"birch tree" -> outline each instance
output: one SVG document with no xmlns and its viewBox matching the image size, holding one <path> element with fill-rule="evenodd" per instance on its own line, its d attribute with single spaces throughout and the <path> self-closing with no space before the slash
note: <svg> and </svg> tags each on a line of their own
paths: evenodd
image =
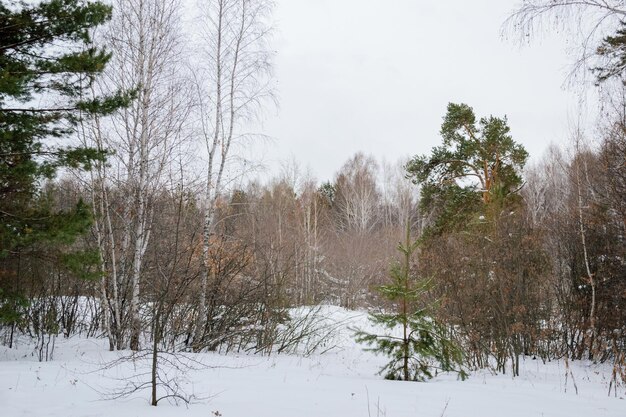
<svg viewBox="0 0 626 417">
<path fill-rule="evenodd" d="M 235 156 L 233 152 L 238 144 L 249 138 L 244 129 L 259 119 L 264 102 L 272 98 L 271 73 L 271 55 L 267 43 L 271 29 L 268 23 L 273 2 L 266 0 L 213 0 L 199 5 L 201 12 L 199 25 L 201 34 L 200 63 L 194 72 L 194 81 L 197 99 L 197 113 L 199 126 L 198 137 L 205 147 L 207 157 L 205 175 L 203 237 L 203 270 L 201 276 L 199 304 L 194 333 L 194 349 L 201 348 L 204 329 L 207 318 L 206 300 L 210 270 L 209 253 L 215 222 L 216 203 L 223 191 L 228 171 Z"/>
<path fill-rule="evenodd" d="M 91 127 L 87 135 L 100 149 L 114 151 L 107 164 L 100 164 L 92 179 L 92 193 L 96 218 L 96 233 L 105 266 L 101 288 L 102 297 L 110 301 L 114 331 L 106 330 L 110 338 L 114 338 L 117 348 L 124 348 L 128 342 L 131 349 L 138 350 L 141 328 L 140 310 L 141 280 L 144 264 L 144 256 L 150 241 L 154 215 L 153 199 L 158 189 L 164 186 L 163 176 L 172 158 L 177 158 L 184 138 L 184 122 L 190 106 L 184 96 L 184 78 L 180 76 L 182 71 L 181 38 L 178 11 L 181 5 L 175 0 L 116 0 L 113 21 L 104 37 L 113 52 L 113 58 L 102 89 L 119 88 L 136 89 L 136 99 L 132 104 L 108 121 L 97 120 Z M 105 313 L 105 327 L 109 315 Z M 116 190 L 116 197 L 110 192 Z"/>
<path fill-rule="evenodd" d="M 303 241 L 302 248 L 302 264 L 300 269 L 299 278 L 300 283 L 298 289 L 299 301 L 306 304 L 317 301 L 317 297 L 322 293 L 320 286 L 323 267 L 321 262 L 323 258 L 322 251 L 322 242 L 325 234 L 324 227 L 328 222 L 325 219 L 325 209 L 313 180 L 307 180 L 303 186 L 298 201 L 298 210 L 297 217 L 299 229 Z"/>
<path fill-rule="evenodd" d="M 348 231 L 354 231 L 364 234 L 371 232 L 380 222 L 380 202 L 381 198 L 376 179 L 378 171 L 378 166 L 372 157 L 368 157 L 361 153 L 357 153 L 353 158 L 346 162 L 338 174 L 335 183 L 335 204 L 338 211 L 338 220 L 342 229 Z"/>
<path fill-rule="evenodd" d="M 612 78 L 623 78 L 625 67 L 624 53 L 626 6 L 623 0 L 527 0 L 520 3 L 504 23 L 504 32 L 518 33 L 524 41 L 531 38 L 535 33 L 543 31 L 546 27 L 566 32 L 570 41 L 573 37 L 576 50 L 575 61 L 571 76 L 580 75 L 584 76 L 586 71 L 590 70 L 595 74 L 595 83 L 602 83 Z"/>
<path fill-rule="evenodd" d="M 344 164 L 337 174 L 333 187 L 332 209 L 335 226 L 334 235 L 328 243 L 329 269 L 329 281 L 334 284 L 333 293 L 340 296 L 338 300 L 343 305 L 352 308 L 363 303 L 367 295 L 367 288 L 381 273 L 387 263 L 377 255 L 381 253 L 382 221 L 381 211 L 382 203 L 380 190 L 377 183 L 378 165 L 374 159 L 358 152 Z"/>
<path fill-rule="evenodd" d="M 581 132 L 577 131 L 574 137 L 574 149 L 579 160 L 572 161 L 572 169 L 574 170 L 576 195 L 576 208 L 578 220 L 578 229 L 580 241 L 582 247 L 585 276 L 584 279 L 591 288 L 591 296 L 589 314 L 589 350 L 592 350 L 595 337 L 596 323 L 595 325 L 596 309 L 596 282 L 595 275 L 591 270 L 584 211 L 586 206 L 583 203 L 583 187 L 582 178 L 583 174 L 587 173 L 587 166 L 581 151 L 581 143 L 582 141 Z M 589 187 L 590 191 L 593 188 Z"/>
</svg>

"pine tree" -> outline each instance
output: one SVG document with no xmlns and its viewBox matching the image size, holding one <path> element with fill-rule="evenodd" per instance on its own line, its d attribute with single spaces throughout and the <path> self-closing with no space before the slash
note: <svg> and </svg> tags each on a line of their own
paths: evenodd
<svg viewBox="0 0 626 417">
<path fill-rule="evenodd" d="M 601 64 L 591 70 L 596 74 L 598 84 L 602 83 L 612 78 L 618 78 L 625 84 L 624 76 L 626 69 L 626 21 L 621 20 L 620 27 L 613 36 L 606 36 L 596 50 L 596 54 L 605 60 Z"/>
<path fill-rule="evenodd" d="M 529 155 L 524 147 L 513 140 L 506 118 L 499 118 L 491 116 L 477 119 L 472 108 L 465 104 L 449 103 L 440 131 L 443 141 L 441 146 L 434 147 L 429 155 L 419 155 L 412 158 L 406 166 L 408 176 L 417 184 L 421 186 L 421 206 L 425 212 L 435 211 L 435 223 L 430 226 L 425 235 L 440 234 L 444 232 L 464 229 L 477 213 L 484 215 L 485 208 L 493 203 L 504 204 L 515 200 L 522 184 L 521 171 Z"/>
<path fill-rule="evenodd" d="M 107 51 L 93 45 L 89 31 L 111 19 L 111 8 L 103 3 L 74 0 L 49 0 L 40 2 L 7 1 L 0 3 L 0 311 L 13 322 L 16 313 L 6 306 L 24 304 L 20 293 L 20 267 L 33 258 L 50 259 L 51 252 L 59 263 L 75 264 L 77 258 L 95 258 L 87 254 L 73 256 L 54 249 L 74 243 L 76 237 L 87 231 L 90 225 L 90 210 L 80 201 L 72 210 L 59 211 L 42 187 L 45 181 L 53 178 L 58 169 L 65 167 L 89 169 L 94 161 L 105 159 L 105 153 L 93 149 L 68 145 L 67 141 L 84 117 L 109 114 L 132 100 L 132 92 L 114 92 L 108 96 L 93 97 L 91 93 L 94 80 L 103 70 L 110 57 Z M 76 265 L 68 265 L 71 271 Z"/>
<path fill-rule="evenodd" d="M 410 227 L 407 224 L 406 241 L 397 245 L 404 262 L 394 264 L 389 272 L 393 283 L 377 288 L 381 295 L 396 304 L 398 310 L 394 312 L 370 313 L 369 321 L 388 330 L 383 335 L 357 330 L 355 334 L 357 342 L 373 346 L 369 350 L 386 355 L 391 359 L 380 371 L 386 379 L 411 381 L 423 381 L 433 377 L 433 371 L 454 371 L 464 380 L 467 375 L 462 366 L 462 351 L 449 337 L 445 327 L 433 317 L 434 304 L 424 305 L 425 295 L 431 284 L 431 280 L 417 280 L 411 270 L 411 260 L 419 244 L 419 240 L 411 242 Z M 401 330 L 401 336 L 396 335 L 397 330 Z"/>
</svg>

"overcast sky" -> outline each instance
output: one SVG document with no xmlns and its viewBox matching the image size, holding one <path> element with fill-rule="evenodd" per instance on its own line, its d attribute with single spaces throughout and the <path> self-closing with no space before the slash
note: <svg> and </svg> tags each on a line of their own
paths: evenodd
<svg viewBox="0 0 626 417">
<path fill-rule="evenodd" d="M 487 115 L 502 116 L 507 115 L 514 139 L 522 143 L 534 158 L 538 157 L 550 142 L 563 142 L 567 138 L 568 122 L 576 112 L 576 94 L 562 87 L 572 61 L 565 53 L 566 45 L 560 36 L 545 36 L 524 47 L 501 37 L 501 25 L 518 2 L 513 0 L 458 0 L 436 1 L 397 0 L 278 0 L 274 15 L 277 30 L 274 43 L 277 52 L 275 67 L 280 107 L 269 113 L 264 125 L 264 132 L 276 140 L 265 148 L 265 162 L 275 171 L 281 160 L 293 158 L 305 168 L 309 167 L 320 181 L 329 180 L 345 161 L 358 150 L 390 162 L 405 156 L 427 152 L 441 141 L 438 132 L 448 102 L 463 102 L 472 106 L 479 117 Z"/>
</svg>

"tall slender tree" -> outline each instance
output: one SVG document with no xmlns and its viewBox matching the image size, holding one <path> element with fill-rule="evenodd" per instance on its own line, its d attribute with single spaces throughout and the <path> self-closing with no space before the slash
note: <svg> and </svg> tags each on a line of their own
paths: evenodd
<svg viewBox="0 0 626 417">
<path fill-rule="evenodd" d="M 194 332 L 194 344 L 196 349 L 201 348 L 207 317 L 207 294 L 211 269 L 209 255 L 212 237 L 215 229 L 215 218 L 217 203 L 223 192 L 227 177 L 235 146 L 248 137 L 242 130 L 245 124 L 256 121 L 267 99 L 272 98 L 271 69 L 271 53 L 266 46 L 271 29 L 267 23 L 273 5 L 270 0 L 218 0 L 209 2 L 202 2 L 200 30 L 202 34 L 201 57 L 195 76 L 199 132 L 198 136 L 206 147 L 207 161 L 204 198 L 205 210 L 203 226 L 203 267 L 198 312 Z"/>
<path fill-rule="evenodd" d="M 183 65 L 181 31 L 179 25 L 179 3 L 175 0 L 121 0 L 115 2 L 113 18 L 103 38 L 115 53 L 99 87 L 104 90 L 137 86 L 137 99 L 107 122 L 97 119 L 88 128 L 85 137 L 86 142 L 100 148 L 115 151 L 107 164 L 97 164 L 91 183 L 93 191 L 97 238 L 107 264 L 105 291 L 112 307 L 115 342 L 120 349 L 128 345 L 134 350 L 139 349 L 139 335 L 141 327 L 139 310 L 145 254 L 151 239 L 154 214 L 154 200 L 158 193 L 167 187 L 165 172 L 180 154 L 180 146 L 185 136 L 185 122 L 191 106 L 185 95 L 185 80 L 181 75 Z M 109 187 L 115 187 L 127 195 L 116 199 L 109 195 Z M 130 288 L 130 294 L 122 294 L 119 288 Z M 124 298 L 130 302 L 123 303 Z"/>
</svg>

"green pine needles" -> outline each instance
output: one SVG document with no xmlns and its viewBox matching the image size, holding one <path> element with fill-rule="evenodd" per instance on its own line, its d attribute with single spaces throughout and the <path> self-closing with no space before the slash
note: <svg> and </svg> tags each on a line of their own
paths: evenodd
<svg viewBox="0 0 626 417">
<path fill-rule="evenodd" d="M 529 155 L 522 145 L 512 139 L 507 119 L 490 116 L 477 119 L 473 109 L 466 104 L 449 103 L 440 132 L 443 142 L 440 146 L 434 147 L 429 155 L 416 155 L 406 165 L 407 175 L 415 183 L 420 185 L 420 205 L 423 211 L 435 214 L 435 221 L 424 233 L 425 237 L 462 230 L 476 217 L 476 213 L 493 204 L 500 205 L 507 204 L 518 199 L 518 193 L 523 184 L 521 173 Z"/>
<path fill-rule="evenodd" d="M 439 371 L 456 371 L 461 379 L 465 379 L 467 375 L 462 366 L 463 357 L 461 349 L 451 340 L 445 327 L 434 319 L 431 314 L 434 308 L 433 304 L 423 305 L 424 296 L 431 286 L 432 280 L 418 280 L 411 271 L 411 259 L 419 244 L 419 240 L 411 242 L 410 227 L 407 226 L 406 241 L 397 247 L 402 254 L 403 262 L 394 264 L 389 272 L 393 283 L 377 288 L 381 295 L 396 304 L 397 308 L 396 312 L 370 313 L 369 319 L 373 324 L 384 327 L 388 332 L 381 335 L 359 330 L 355 332 L 356 341 L 369 345 L 367 349 L 388 356 L 390 360 L 379 372 L 388 380 L 423 381 L 431 378 Z"/>
<path fill-rule="evenodd" d="M 105 24 L 111 17 L 112 9 L 106 2 L 82 0 L 53 0 L 31 1 L 7 0 L 0 3 L 0 323 L 15 323 L 24 305 L 24 281 L 49 273 L 53 265 L 82 278 L 95 278 L 94 268 L 100 258 L 92 251 L 76 251 L 72 246 L 77 239 L 88 231 L 92 221 L 90 208 L 80 200 L 73 208 L 59 209 L 43 189 L 47 181 L 54 178 L 57 171 L 64 168 L 90 169 L 94 162 L 105 160 L 107 151 L 76 145 L 73 136 L 80 122 L 86 118 L 107 115 L 129 104 L 134 97 L 135 91 L 112 91 L 93 97 L 94 82 L 103 72 L 112 55 L 105 48 L 96 46 L 89 35 L 95 28 Z M 35 269 L 31 265 L 47 265 Z"/>
</svg>

